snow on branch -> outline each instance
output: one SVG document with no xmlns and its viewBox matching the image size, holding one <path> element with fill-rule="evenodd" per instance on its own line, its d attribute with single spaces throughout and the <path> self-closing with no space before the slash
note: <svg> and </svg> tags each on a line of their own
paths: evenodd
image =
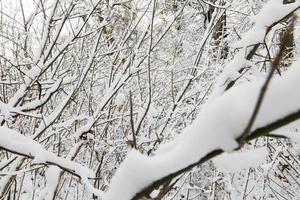
<svg viewBox="0 0 300 200">
<path fill-rule="evenodd" d="M 53 153 L 46 150 L 37 142 L 13 130 L 3 126 L 0 126 L 1 139 L 0 142 L 0 148 L 11 152 L 17 154 L 22 155 L 29 158 L 32 158 L 34 164 L 39 164 L 54 165 L 74 175 L 79 177 L 81 180 L 87 187 L 90 191 L 98 195 L 102 195 L 102 192 L 92 187 L 88 181 L 89 178 L 95 178 L 94 173 L 89 169 L 77 163 L 57 156 Z"/>
<path fill-rule="evenodd" d="M 243 35 L 242 39 L 235 44 L 234 46 L 239 47 L 244 47 L 252 45 L 259 43 L 262 43 L 268 31 L 269 30 L 267 29 L 272 27 L 291 13 L 298 9 L 300 5 L 300 2 L 296 1 L 298 2 L 287 4 L 283 4 L 282 1 L 276 0 L 269 0 L 264 6 L 258 14 L 251 18 L 254 23 L 254 26 L 247 32 Z"/>
<path fill-rule="evenodd" d="M 21 106 L 18 108 L 16 109 L 19 109 L 23 111 L 28 111 L 36 109 L 39 107 L 40 107 L 46 103 L 51 97 L 59 88 L 62 82 L 62 80 L 57 80 L 50 89 L 47 90 L 47 91 L 41 99 L 37 99 L 26 104 Z"/>
<path fill-rule="evenodd" d="M 300 6 L 300 2 L 296 2 L 288 4 L 283 4 L 281 0 L 271 0 L 267 2 L 256 16 L 252 17 L 252 21 L 254 22 L 254 26 L 242 36 L 242 39 L 236 42 L 233 46 L 237 48 L 241 48 L 231 61 L 226 65 L 223 72 L 217 80 L 213 94 L 210 98 L 215 98 L 231 87 L 237 79 L 241 76 L 241 72 L 247 66 L 253 67 L 253 64 L 249 60 L 251 59 L 255 52 L 258 48 L 260 43 L 264 43 L 263 42 L 266 36 L 274 26 L 290 15 L 297 10 Z M 254 45 L 248 53 L 247 48 L 252 45 Z"/>
<path fill-rule="evenodd" d="M 133 198 L 138 193 L 155 182 L 171 174 L 175 174 L 192 165 L 213 152 L 232 151 L 240 146 L 237 140 L 243 133 L 254 108 L 263 82 L 257 80 L 257 82 L 241 84 L 228 91 L 223 95 L 204 106 L 201 112 L 195 121 L 182 132 L 184 136 L 177 140 L 171 150 L 157 154 L 153 157 L 149 157 L 142 155 L 136 151 L 131 151 L 116 173 L 112 181 L 109 189 L 104 199 L 107 200 L 124 199 L 125 200 Z M 267 127 L 271 125 L 277 128 L 274 123 L 279 122 L 283 124 L 283 118 L 296 114 L 290 121 L 284 122 L 287 123 L 299 117 L 300 103 L 300 94 L 294 91 L 294 88 L 300 87 L 300 81 L 299 77 L 300 73 L 299 63 L 295 63 L 291 68 L 284 76 L 274 78 L 270 84 L 261 106 L 260 111 L 252 127 L 251 132 Z M 126 184 L 126 189 L 123 188 Z"/>
<path fill-rule="evenodd" d="M 260 147 L 262 148 L 259 148 L 242 152 L 224 153 L 212 159 L 213 162 L 216 167 L 219 171 L 231 173 L 229 172 L 236 172 L 240 170 L 249 168 L 250 167 L 254 167 L 259 166 L 265 163 L 268 153 L 267 149 L 264 147 Z"/>
</svg>

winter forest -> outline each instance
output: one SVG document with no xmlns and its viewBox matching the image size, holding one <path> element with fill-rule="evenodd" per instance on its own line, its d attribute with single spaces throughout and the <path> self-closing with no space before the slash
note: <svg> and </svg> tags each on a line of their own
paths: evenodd
<svg viewBox="0 0 300 200">
<path fill-rule="evenodd" d="M 275 200 L 300 200 L 300 99 L 300 1 L 295 0 L 0 0 L 0 200 Z"/>
</svg>

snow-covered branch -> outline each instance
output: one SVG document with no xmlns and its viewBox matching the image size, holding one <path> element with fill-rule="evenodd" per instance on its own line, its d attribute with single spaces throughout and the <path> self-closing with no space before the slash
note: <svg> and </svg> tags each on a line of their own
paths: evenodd
<svg viewBox="0 0 300 200">
<path fill-rule="evenodd" d="M 162 179 L 173 177 L 195 165 L 200 163 L 211 157 L 219 154 L 223 151 L 232 151 L 239 147 L 237 140 L 243 133 L 254 108 L 261 86 L 262 88 L 263 82 L 254 82 L 239 85 L 228 91 L 204 107 L 195 121 L 183 131 L 184 137 L 180 137 L 180 141 L 176 141 L 172 148 L 164 152 L 155 155 L 151 157 L 144 156 L 135 151 L 130 152 L 125 160 L 120 167 L 112 181 L 110 188 L 104 199 L 111 200 L 120 198 L 127 199 L 136 198 L 144 194 L 143 190 L 148 187 L 154 188 L 160 184 Z M 300 95 L 294 91 L 294 87 L 300 86 L 299 76 L 300 72 L 299 63 L 295 63 L 288 72 L 281 77 L 276 77 L 270 84 L 267 92 L 256 120 L 251 130 L 252 136 L 264 135 L 270 131 L 278 128 L 300 118 Z M 127 189 L 123 191 L 123 185 L 128 185 Z M 121 193 L 116 191 L 122 191 Z"/>
<path fill-rule="evenodd" d="M 88 180 L 90 178 L 94 178 L 94 173 L 89 169 L 77 163 L 57 156 L 53 153 L 45 150 L 40 144 L 33 140 L 27 137 L 22 135 L 19 133 L 8 128 L 2 126 L 0 128 L 1 136 L 3 136 L 0 142 L 0 148 L 11 152 L 20 155 L 33 159 L 32 164 L 40 164 L 53 165 L 57 166 L 62 169 L 77 176 L 82 179 L 83 183 L 89 185 Z M 94 193 L 100 195 L 103 193 L 93 188 Z"/>
</svg>

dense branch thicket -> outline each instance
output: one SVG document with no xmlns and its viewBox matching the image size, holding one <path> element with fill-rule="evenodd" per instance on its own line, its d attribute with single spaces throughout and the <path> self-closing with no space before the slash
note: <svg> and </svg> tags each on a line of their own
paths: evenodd
<svg viewBox="0 0 300 200">
<path fill-rule="evenodd" d="M 254 126 L 269 86 L 274 78 L 283 77 L 291 67 L 298 67 L 295 61 L 299 55 L 298 13 L 299 1 L 269 0 L 274 2 L 255 0 L 130 0 L 126 1 L 112 0 L 5 0 L 0 2 L 0 199 L 83 199 L 104 199 L 113 179 L 121 164 L 132 150 L 153 158 L 162 151 L 169 151 L 178 144 L 172 140 L 184 137 L 185 130 L 192 122 L 197 123 L 197 117 L 209 105 L 241 84 L 260 81 L 264 82 L 263 89 L 257 91 L 260 95 L 243 130 L 236 139 L 240 146 L 231 148 L 242 153 L 232 161 L 237 169 L 226 171 L 212 159 L 228 149 L 218 148 L 179 170 L 153 180 L 130 198 L 135 199 L 187 199 L 299 199 L 300 177 L 299 136 L 297 123 L 278 129 L 300 118 L 300 102 L 297 109 L 262 126 Z M 264 149 L 263 163 L 250 159 L 248 166 L 239 167 L 244 152 L 261 152 L 256 149 Z M 217 115 L 229 117 L 233 114 L 219 111 Z M 94 177 L 84 172 L 88 169 L 94 172 Z M 263 11 L 274 6 L 273 13 Z M 274 104 L 274 110 L 286 108 Z M 237 115 L 235 124 L 242 124 Z M 295 85 L 294 94 L 300 85 Z M 206 133 L 208 138 L 214 133 Z M 138 162 L 130 165 L 140 166 Z M 216 128 L 220 125 L 216 119 Z M 184 152 L 191 155 L 195 152 Z"/>
</svg>

